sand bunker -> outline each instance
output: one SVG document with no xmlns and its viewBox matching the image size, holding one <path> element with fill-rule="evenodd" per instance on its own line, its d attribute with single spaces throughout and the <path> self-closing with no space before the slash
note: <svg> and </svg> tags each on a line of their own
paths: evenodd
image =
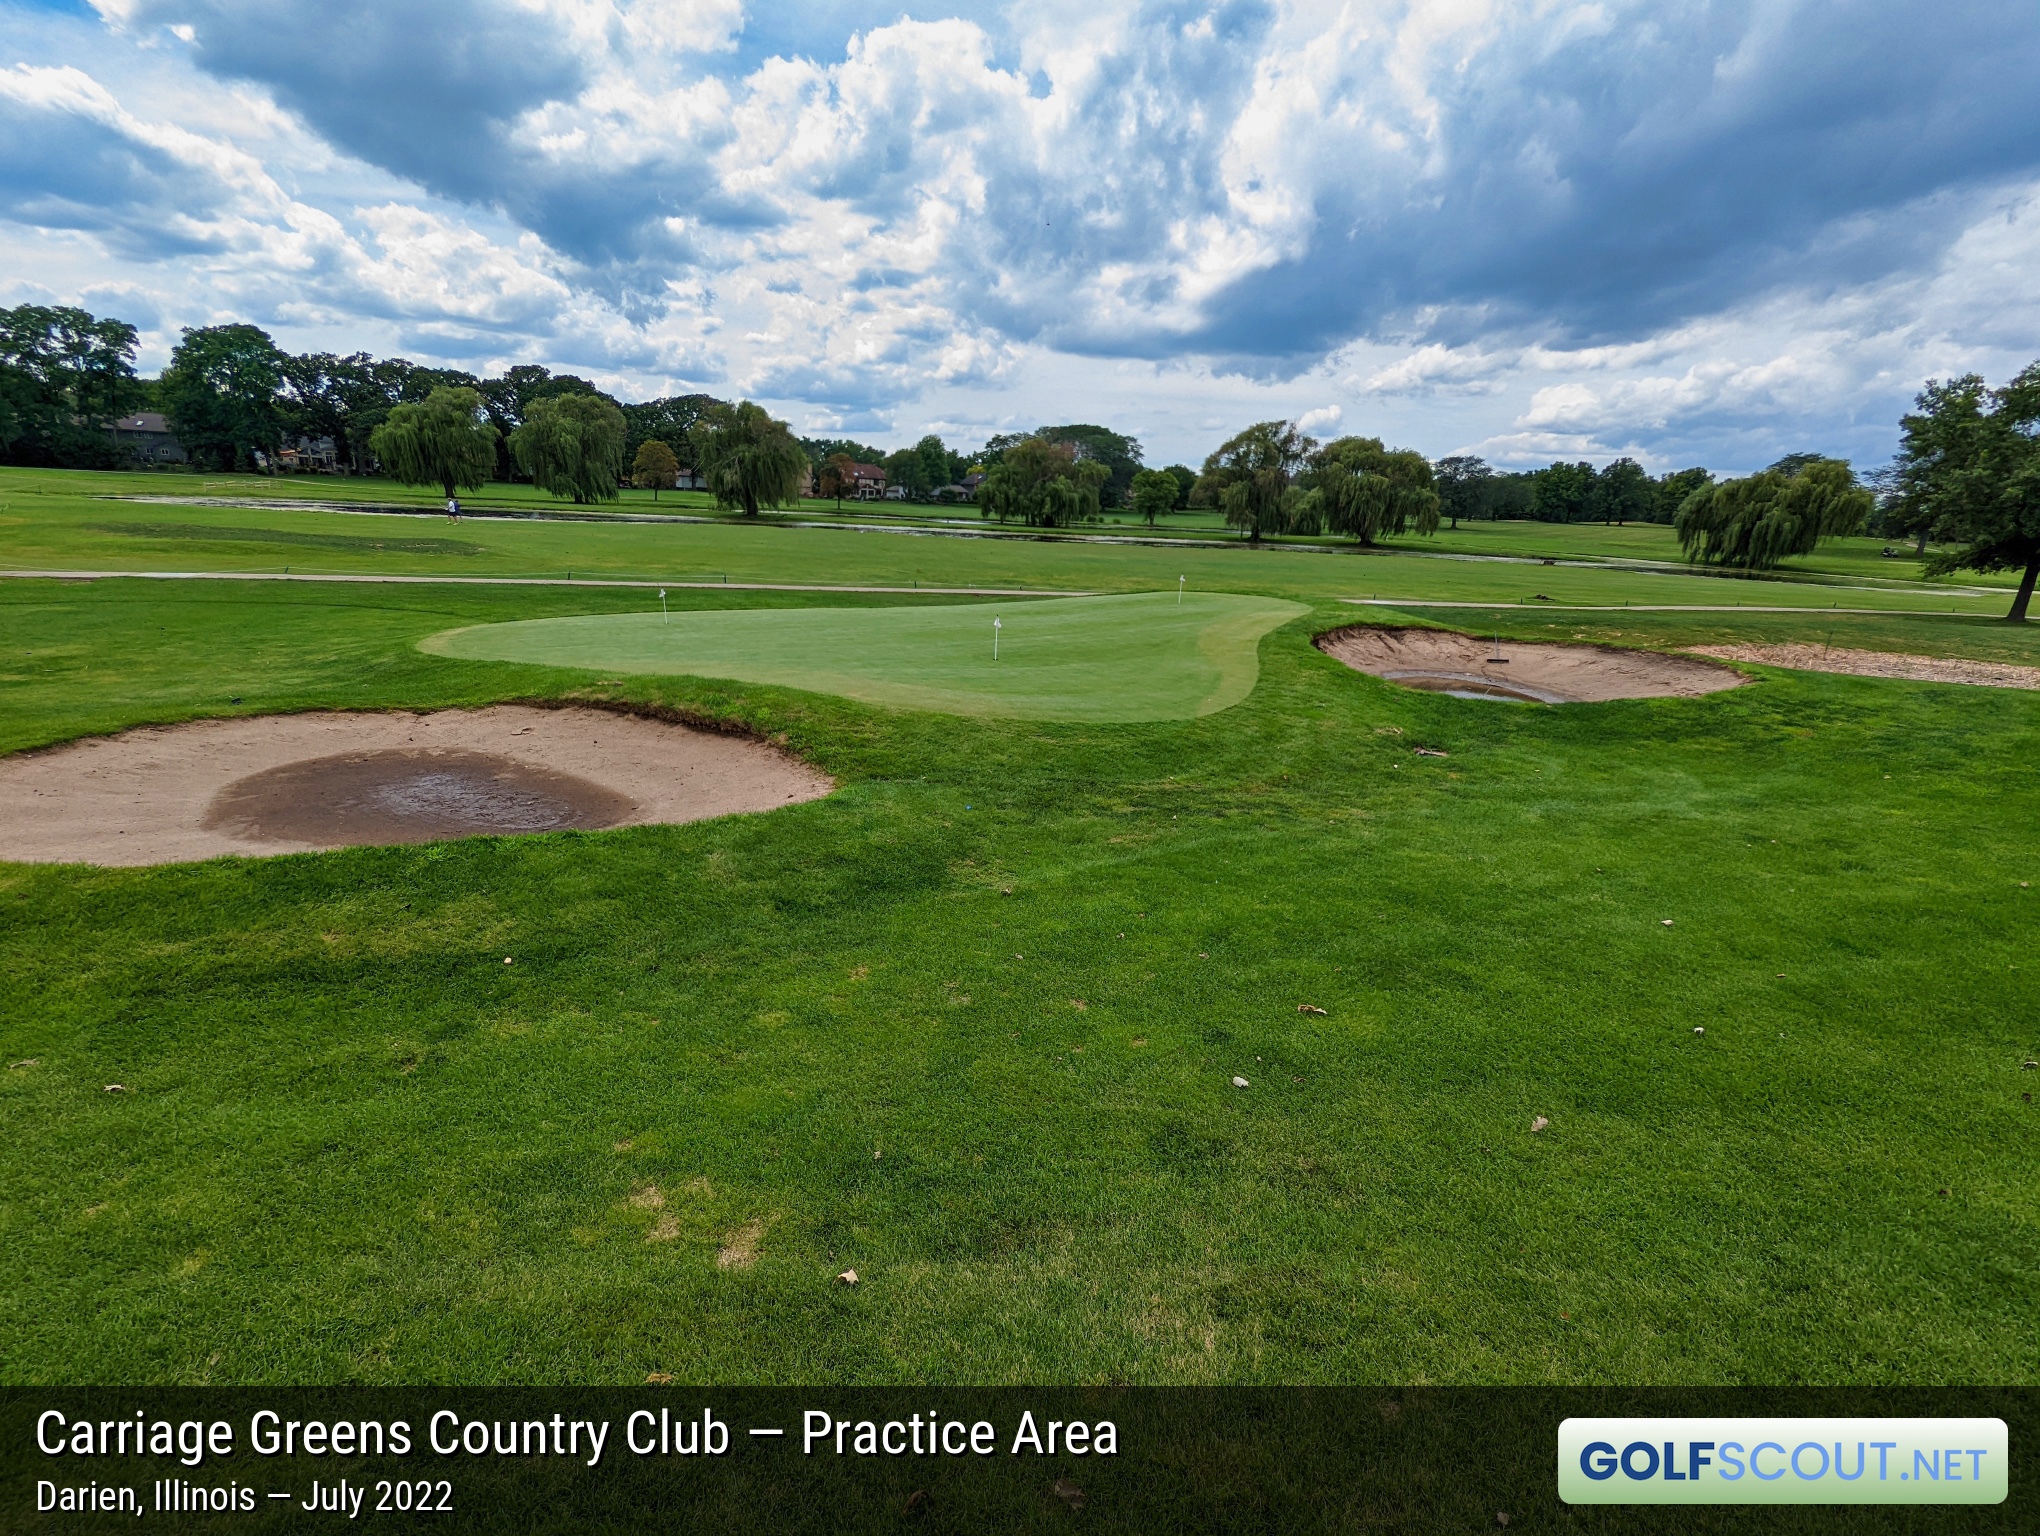
<svg viewBox="0 0 2040 1536">
<path fill-rule="evenodd" d="M 2040 688 L 2040 667 L 1840 648 L 1831 649 L 1811 644 L 1777 644 L 1773 645 L 1726 645 L 1688 648 L 1694 654 L 1800 670 L 1810 670 L 1838 674 L 2032 690 Z"/>
<path fill-rule="evenodd" d="M 602 710 L 499 707 L 429 713 L 308 713 L 142 728 L 0 760 L 0 861 L 139 865 L 462 837 L 690 821 L 818 798 L 833 788 L 826 776 L 758 742 Z"/>
<path fill-rule="evenodd" d="M 1487 640 L 1442 630 L 1406 629 L 1360 625 L 1342 628 L 1318 637 L 1317 647 L 1351 667 L 1411 687 L 1465 697 L 1557 704 L 1632 698 L 1697 696 L 1740 686 L 1746 679 L 1727 668 L 1693 658 L 1595 646 Z"/>
</svg>

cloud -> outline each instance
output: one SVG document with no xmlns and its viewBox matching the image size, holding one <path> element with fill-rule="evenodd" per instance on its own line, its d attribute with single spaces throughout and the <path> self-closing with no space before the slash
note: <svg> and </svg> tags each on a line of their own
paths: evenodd
<svg viewBox="0 0 2040 1536">
<path fill-rule="evenodd" d="M 1201 421 L 1317 412 L 1403 440 L 1753 452 L 1786 431 L 1867 442 L 1928 369 L 2040 344 L 2031 186 L 2040 178 L 2040 15 L 1992 2 L 1493 0 L 1040 0 L 1026 7 L 826 4 L 745 10 L 739 0 L 395 0 L 365 8 L 284 0 L 94 0 L 104 24 L 0 18 L 21 65 L 0 72 L 0 214 L 46 237 L 34 280 L 52 287 L 91 245 L 76 279 L 157 293 L 162 312 L 236 310 L 324 336 L 355 328 L 455 357 L 593 357 L 625 378 L 711 377 L 822 416 L 992 418 L 985 392 L 1041 390 L 1051 419 L 1071 383 L 1125 401 L 1175 399 L 1185 455 Z"/>
</svg>

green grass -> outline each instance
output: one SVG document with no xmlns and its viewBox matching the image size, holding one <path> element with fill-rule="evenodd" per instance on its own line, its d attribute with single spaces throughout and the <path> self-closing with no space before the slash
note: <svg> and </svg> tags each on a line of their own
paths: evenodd
<svg viewBox="0 0 2040 1536">
<path fill-rule="evenodd" d="M 684 674 L 784 686 L 902 708 L 1018 718 L 1126 722 L 1186 719 L 1238 705 L 1254 687 L 1261 635 L 1307 611 L 1299 604 L 1229 595 L 1152 593 L 1131 596 L 913 607 L 773 609 L 668 616 L 658 612 L 553 618 L 463 628 L 428 637 L 421 647 L 433 655 L 623 673 Z"/>
<path fill-rule="evenodd" d="M 228 506 L 139 505 L 103 499 L 107 495 L 205 489 L 249 497 L 309 483 L 247 477 L 216 484 L 189 476 L 115 475 L 0 470 L 0 570 L 331 575 L 399 574 L 436 580 L 630 580 L 665 584 L 770 582 L 832 586 L 998 588 L 1057 593 L 1117 593 L 1172 589 L 1183 576 L 1191 589 L 1270 596 L 1310 603 L 1375 596 L 1440 601 L 1749 605 L 2002 615 L 2007 596 L 1957 586 L 1858 579 L 1815 571 L 1751 580 L 1670 570 L 1438 558 L 1439 548 L 1366 553 L 1353 548 L 1147 546 L 1082 539 L 959 537 L 912 529 L 796 528 L 776 519 L 668 523 L 466 520 L 456 528 L 428 510 L 409 516 Z M 1619 555 L 1632 538 L 1668 538 L 1662 531 L 1501 523 L 1467 537 L 1560 541 L 1569 558 L 1600 546 Z M 325 480 L 310 483 L 310 492 L 395 499 L 384 482 Z M 529 487 L 492 488 L 530 511 L 541 506 Z M 108 532 L 108 524 L 147 531 Z"/>
<path fill-rule="evenodd" d="M 136 870 L 0 867 L 0 1301 L 12 1323 L 0 1381 L 62 1381 L 811 1381 L 2002 1382 L 2040 1376 L 2032 1312 L 2040 1239 L 2031 979 L 2040 697 L 1758 669 L 1758 685 L 1704 698 L 1541 709 L 1417 694 L 1348 670 L 1310 647 L 1314 631 L 1361 618 L 1350 583 L 1302 594 L 1296 569 L 1437 570 L 1499 606 L 1446 617 L 1510 635 L 1676 645 L 1721 638 L 1794 639 L 2030 659 L 2027 635 L 1971 614 L 1561 614 L 1511 603 L 1514 566 L 1216 551 L 1234 585 L 1310 604 L 1261 640 L 1253 692 L 1219 714 L 1133 723 L 917 712 L 768 683 L 428 656 L 418 642 L 452 629 L 642 609 L 645 592 L 607 589 L 140 581 L 0 582 L 0 746 L 13 751 L 140 722 L 314 707 L 430 707 L 542 696 L 693 710 L 772 736 L 837 776 L 838 793 L 767 817 Z M 1130 586 L 1168 586 L 1189 553 L 709 528 L 754 543 L 761 572 L 840 568 L 904 543 L 948 580 L 994 555 L 1017 585 L 1064 585 L 1078 556 Z M 899 597 L 676 591 L 676 610 L 868 629 Z M 1529 567 L 1586 601 L 1700 579 Z M 719 1268 L 718 1248 L 755 1224 L 756 1267 Z M 352 533 L 359 521 L 285 513 L 262 527 Z M 10 536 L 68 538 L 62 510 Z M 441 556 L 337 554 L 367 570 Z M 982 624 L 982 606 L 915 609 Z"/>
</svg>

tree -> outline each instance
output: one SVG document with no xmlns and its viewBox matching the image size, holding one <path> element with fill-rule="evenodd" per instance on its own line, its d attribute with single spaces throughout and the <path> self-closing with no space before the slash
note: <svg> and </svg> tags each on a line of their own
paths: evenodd
<svg viewBox="0 0 2040 1536">
<path fill-rule="evenodd" d="M 2016 570 L 2022 573 L 2007 619 L 2024 624 L 2040 570 L 2040 417 L 2040 362 L 2035 362 L 1998 390 L 1987 390 L 1981 377 L 1970 374 L 1947 383 L 1931 380 L 1901 424 L 1902 439 L 1887 500 L 1887 515 L 1895 528 L 1957 547 L 1936 554 L 1927 564 L 1929 576 L 1961 569 L 1983 571 Z"/>
<path fill-rule="evenodd" d="M 1704 468 L 1697 467 L 1666 474 L 1655 483 L 1655 497 L 1648 521 L 1660 524 L 1670 524 L 1674 521 L 1678 508 L 1692 492 L 1713 483 L 1713 474 Z"/>
<path fill-rule="evenodd" d="M 1482 514 L 1488 485 L 1494 478 L 1494 471 L 1478 456 L 1459 455 L 1441 459 L 1433 466 L 1434 482 L 1440 501 L 1440 509 L 1455 529 L 1462 516 L 1471 521 Z"/>
<path fill-rule="evenodd" d="M 689 433 L 705 412 L 723 403 L 707 394 L 692 394 L 678 397 L 665 397 L 642 403 L 621 405 L 626 424 L 624 448 L 626 459 L 634 464 L 636 454 L 646 441 L 660 441 L 674 456 L 680 469 L 693 468 L 692 449 Z"/>
<path fill-rule="evenodd" d="M 1625 457 L 1612 462 L 1596 476 L 1589 499 L 1592 512 L 1605 523 L 1624 524 L 1629 521 L 1647 521 L 1658 500 L 1656 488 L 1646 471 L 1632 459 Z"/>
<path fill-rule="evenodd" d="M 1177 494 L 1173 505 L 1175 510 L 1184 510 L 1190 506 L 1190 496 L 1198 478 L 1197 472 L 1182 464 L 1175 464 L 1166 467 L 1162 472 L 1174 478 L 1177 484 Z"/>
<path fill-rule="evenodd" d="M 917 499 L 933 487 L 924 475 L 921 457 L 913 448 L 898 450 L 886 456 L 881 465 L 886 473 L 889 486 L 898 486 L 907 497 Z"/>
<path fill-rule="evenodd" d="M 1101 490 L 1109 478 L 1109 470 L 1098 461 L 1080 458 L 1073 444 L 1030 436 L 1004 447 L 978 487 L 977 497 L 982 515 L 1019 520 L 1031 526 L 1066 527 L 1099 519 Z"/>
<path fill-rule="evenodd" d="M 761 505 L 775 508 L 797 504 L 811 473 L 809 460 L 786 423 L 772 418 L 762 407 L 745 400 L 733 405 L 719 405 L 705 412 L 690 434 L 697 470 L 704 475 L 719 507 L 742 507 L 746 517 L 756 517 Z"/>
<path fill-rule="evenodd" d="M 1351 535 L 1364 545 L 1411 530 L 1426 536 L 1436 533 L 1441 506 L 1430 463 L 1413 450 L 1386 450 L 1379 438 L 1344 437 L 1312 452 L 1303 482 L 1305 494 L 1317 496 L 1324 525 L 1333 532 Z M 1301 502 L 1295 509 L 1307 518 L 1313 509 Z"/>
<path fill-rule="evenodd" d="M 675 487 L 680 467 L 676 455 L 661 439 L 647 438 L 637 447 L 632 464 L 632 484 L 640 489 L 651 488 L 656 502 L 659 489 Z"/>
<path fill-rule="evenodd" d="M 252 325 L 238 324 L 186 330 L 157 386 L 172 430 L 193 459 L 226 472 L 276 450 L 289 424 L 279 397 L 287 360 L 267 333 Z"/>
<path fill-rule="evenodd" d="M 1773 568 L 1783 559 L 1812 552 L 1820 539 L 1854 532 L 1874 503 L 1845 460 L 1815 458 L 1793 471 L 1773 468 L 1745 478 L 1702 487 L 1688 495 L 1675 517 L 1674 525 L 1689 561 L 1753 571 Z"/>
<path fill-rule="evenodd" d="M 855 489 L 854 469 L 859 461 L 847 452 L 837 452 L 829 455 L 822 463 L 817 476 L 817 490 L 822 497 L 833 497 L 839 511 L 845 494 Z"/>
<path fill-rule="evenodd" d="M 1034 436 L 1047 441 L 1067 443 L 1075 447 L 1077 459 L 1097 461 L 1108 469 L 1108 479 L 1100 489 L 1100 505 L 1109 508 L 1124 507 L 1135 474 L 1141 467 L 1143 449 L 1136 439 L 1092 423 L 1039 428 Z"/>
<path fill-rule="evenodd" d="M 1596 473 L 1592 464 L 1585 462 L 1571 463 L 1555 462 L 1546 469 L 1535 472 L 1532 478 L 1532 511 L 1537 520 L 1566 523 L 1587 520 L 1592 514 L 1592 502 Z"/>
<path fill-rule="evenodd" d="M 554 495 L 570 497 L 576 504 L 617 499 L 623 464 L 624 419 L 616 403 L 598 394 L 576 392 L 534 398 L 526 409 L 524 422 L 509 434 L 509 447 L 519 467 L 539 486 Z"/>
<path fill-rule="evenodd" d="M 0 456 L 13 463 L 81 467 L 113 467 L 122 457 L 109 432 L 112 420 L 138 407 L 146 393 L 132 367 L 138 332 L 120 320 L 97 318 L 77 308 L 24 305 L 0 311 Z"/>
<path fill-rule="evenodd" d="M 572 375 L 554 375 L 542 365 L 524 364 L 511 367 L 502 378 L 483 381 L 478 385 L 493 424 L 499 433 L 499 472 L 504 479 L 512 478 L 519 464 L 510 444 L 511 435 L 526 421 L 533 406 L 539 401 L 573 394 L 594 395 L 616 406 L 617 402 L 595 388 L 591 381 Z"/>
<path fill-rule="evenodd" d="M 1145 520 L 1150 528 L 1155 526 L 1157 517 L 1174 510 L 1180 490 L 1179 481 L 1167 470 L 1142 469 L 1132 477 L 1129 490 L 1129 504 L 1134 512 Z"/>
<path fill-rule="evenodd" d="M 450 501 L 459 489 L 480 489 L 495 468 L 496 433 L 486 418 L 480 393 L 471 387 L 441 387 L 434 389 L 423 403 L 399 403 L 370 435 L 369 446 L 388 474 L 405 484 L 439 484 Z"/>
<path fill-rule="evenodd" d="M 934 492 L 959 480 L 963 471 L 959 456 L 951 452 L 940 437 L 931 434 L 923 437 L 912 450 L 917 460 L 918 483 L 928 492 Z"/>
<path fill-rule="evenodd" d="M 1254 424 L 1231 438 L 1206 459 L 1196 488 L 1208 504 L 1219 506 L 1229 525 L 1243 530 L 1251 543 L 1258 543 L 1265 534 L 1284 530 L 1295 504 L 1286 497 L 1293 479 L 1317 444 L 1289 422 L 1271 421 Z"/>
</svg>

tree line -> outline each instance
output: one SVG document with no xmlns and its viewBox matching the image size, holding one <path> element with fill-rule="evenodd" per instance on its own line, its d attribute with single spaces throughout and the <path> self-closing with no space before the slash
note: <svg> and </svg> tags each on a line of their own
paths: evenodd
<svg viewBox="0 0 2040 1536">
<path fill-rule="evenodd" d="M 721 505 L 753 515 L 811 494 L 850 495 L 857 465 L 874 465 L 910 498 L 969 499 L 985 517 L 1048 528 L 1080 526 L 1124 508 L 1150 523 L 1178 509 L 1214 509 L 1251 544 L 1276 534 L 1348 537 L 1360 544 L 1481 520 L 1671 524 L 1689 561 L 1740 571 L 1765 571 L 1827 539 L 1862 532 L 1913 539 L 1931 574 L 2012 569 L 2022 573 L 2010 617 L 2024 621 L 2040 569 L 2040 362 L 1996 390 L 1975 374 L 1928 384 L 1902 422 L 1898 457 L 1864 482 L 1845 459 L 1793 453 L 1754 475 L 1721 480 L 1701 466 L 1653 476 L 1626 456 L 1600 468 L 1582 461 L 1511 473 L 1464 454 L 1436 460 L 1357 434 L 1320 442 L 1284 420 L 1255 423 L 1223 442 L 1200 467 L 1147 468 L 1139 441 L 1096 424 L 1071 423 L 994 436 L 974 452 L 953 449 L 935 435 L 890 452 L 845 439 L 800 438 L 756 403 L 693 394 L 627 404 L 580 377 L 522 364 L 493 379 L 370 354 L 286 353 L 262 329 L 245 323 L 186 329 L 158 379 L 137 376 L 135 327 L 67 306 L 0 308 L 0 459 L 11 464 L 114 469 L 126 461 L 110 423 L 137 410 L 160 410 L 194 463 L 221 472 L 260 466 L 298 439 L 330 439 L 342 465 L 456 493 L 495 480 L 527 479 L 574 502 L 613 500 L 624 480 L 653 491 L 698 479 Z"/>
</svg>

